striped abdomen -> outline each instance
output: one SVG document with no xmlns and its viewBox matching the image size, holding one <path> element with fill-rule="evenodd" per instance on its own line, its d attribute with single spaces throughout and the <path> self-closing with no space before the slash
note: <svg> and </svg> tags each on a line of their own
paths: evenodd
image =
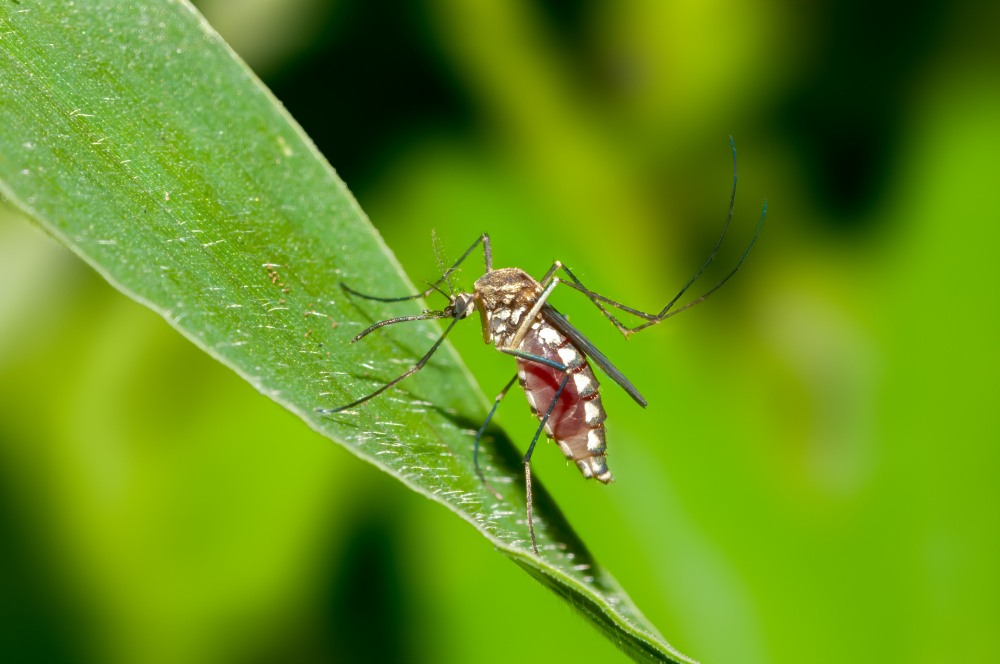
<svg viewBox="0 0 1000 664">
<path fill-rule="evenodd" d="M 605 455 L 606 447 L 604 421 L 606 417 L 599 394 L 599 384 L 585 356 L 560 332 L 543 320 L 534 324 L 525 337 L 519 350 L 557 362 L 570 367 L 570 377 L 545 426 L 546 434 L 555 440 L 566 457 L 575 461 L 585 478 L 596 477 L 600 482 L 608 483 L 614 480 L 607 466 Z M 541 419 L 549 407 L 565 375 L 562 371 L 528 360 L 518 359 L 518 378 L 533 412 Z"/>
</svg>

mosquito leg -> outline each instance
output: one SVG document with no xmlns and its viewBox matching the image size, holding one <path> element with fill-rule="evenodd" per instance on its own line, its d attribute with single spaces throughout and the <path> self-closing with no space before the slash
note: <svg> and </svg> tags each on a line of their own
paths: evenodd
<svg viewBox="0 0 1000 664">
<path fill-rule="evenodd" d="M 492 254 L 490 239 L 488 233 L 481 234 L 481 239 L 483 243 L 485 271 L 490 273 L 493 269 Z M 473 247 L 475 247 L 474 243 Z"/>
<path fill-rule="evenodd" d="M 699 277 L 714 259 L 727 233 L 733 215 L 738 175 L 735 145 L 732 136 L 730 136 L 733 158 L 733 184 L 731 196 L 730 206 L 724 228 L 714 249 L 710 256 L 698 271 L 666 306 L 659 314 L 659 318 L 663 319 L 665 315 L 676 302 Z"/>
<path fill-rule="evenodd" d="M 584 293 L 626 338 L 631 334 L 631 330 L 617 319 L 601 302 L 607 300 L 586 288 L 580 281 L 566 266 L 561 267 L 567 275 L 572 279 L 572 282 L 564 282 L 568 286 Z M 654 319 L 654 315 L 633 310 L 628 312 L 648 320 Z M 621 309 L 628 311 L 625 306 L 608 300 L 608 303 Z"/>
<path fill-rule="evenodd" d="M 565 365 L 546 358 L 510 348 L 500 348 L 499 352 L 545 365 L 563 372 L 569 371 L 569 367 Z"/>
<path fill-rule="evenodd" d="M 503 500 L 502 496 L 494 489 L 486 479 L 478 463 L 478 454 L 480 446 L 480 440 L 495 412 L 500 402 L 517 379 L 517 373 L 495 398 L 495 402 L 482 426 L 479 430 L 475 439 L 474 454 L 474 464 L 476 472 L 489 491 L 499 500 Z"/>
<path fill-rule="evenodd" d="M 572 281 L 563 281 L 569 286 L 585 294 L 617 328 L 626 337 L 638 331 L 642 330 L 703 301 L 732 277 L 742 264 L 757 238 L 766 213 L 766 201 L 761 219 L 754 236 L 736 267 L 721 281 L 699 298 L 680 308 L 671 312 L 673 306 L 702 274 L 707 267 L 713 262 L 729 228 L 733 214 L 738 175 L 735 146 L 730 136 L 733 155 L 734 178 L 729 210 L 723 230 L 710 256 L 696 273 L 663 309 L 657 314 L 642 312 L 600 295 L 586 288 L 578 278 L 565 266 L 560 266 Z M 604 303 L 648 321 L 633 328 L 629 328 L 620 321 L 606 308 Z M 552 270 L 545 277 L 550 278 Z"/>
<path fill-rule="evenodd" d="M 534 552 L 538 556 L 538 552 L 532 518 L 532 499 L 530 465 L 530 459 L 538 439 L 547 422 L 550 415 L 562 393 L 570 377 L 568 366 L 542 357 L 514 349 L 506 348 L 499 351 L 523 359 L 539 363 L 556 369 L 566 374 L 546 412 L 524 458 L 526 483 L 527 517 Z"/>
<path fill-rule="evenodd" d="M 669 311 L 679 296 L 675 297 L 657 316 L 651 316 L 630 309 L 601 296 L 564 282 L 585 293 L 602 301 L 613 305 L 646 318 L 648 322 L 639 325 L 633 328 L 628 329 L 626 336 L 656 324 L 667 318 L 671 317 L 702 302 L 717 290 L 733 276 L 742 265 L 758 237 L 766 215 L 766 202 L 765 200 L 760 221 L 754 235 L 737 265 L 719 282 L 701 296 L 679 308 Z M 680 292 L 683 293 L 694 279 Z M 700 270 L 695 278 L 701 274 Z"/>
<path fill-rule="evenodd" d="M 697 272 L 674 297 L 659 314 L 650 314 L 632 308 L 593 292 L 586 288 L 578 278 L 567 267 L 562 266 L 563 271 L 569 276 L 573 283 L 565 282 L 573 288 L 585 294 L 617 328 L 626 338 L 635 332 L 655 324 L 668 317 L 667 313 L 677 301 L 700 276 L 713 261 L 726 235 L 732 219 L 736 188 L 736 172 L 735 151 L 734 147 L 734 181 L 729 212 L 722 232 L 713 251 L 705 262 Z M 628 313 L 644 319 L 648 322 L 635 328 L 629 328 L 622 323 L 604 307 L 603 302 Z"/>
<path fill-rule="evenodd" d="M 759 235 L 763 223 L 766 216 L 766 200 L 760 221 L 754 235 L 737 265 L 719 282 L 700 297 L 677 309 L 670 311 L 671 307 L 701 273 L 714 257 L 715 251 L 695 276 L 659 314 L 649 314 L 631 308 L 586 289 L 567 268 L 563 267 L 564 271 L 572 277 L 575 283 L 561 281 L 567 285 L 587 295 L 616 326 L 626 337 L 634 333 L 656 324 L 689 308 L 703 301 L 717 290 L 733 276 L 742 265 Z M 606 303 L 629 313 L 645 319 L 647 322 L 632 328 L 628 328 L 615 319 L 600 303 Z"/>
<path fill-rule="evenodd" d="M 401 302 L 426 297 L 435 290 L 442 283 L 448 280 L 450 276 L 479 244 L 483 244 L 485 263 L 487 272 L 492 270 L 492 252 L 488 234 L 483 233 L 472 245 L 443 275 L 426 290 L 415 295 L 391 298 L 385 298 L 366 295 L 352 289 L 341 281 L 341 288 L 347 292 L 365 299 L 383 302 Z"/>
<path fill-rule="evenodd" d="M 525 464 L 526 502 L 527 508 L 526 507 L 527 518 L 533 551 L 536 555 L 540 555 L 537 548 L 537 544 L 533 526 L 532 505 L 533 501 L 531 481 L 530 462 L 526 461 Z"/>
<path fill-rule="evenodd" d="M 538 439 L 546 424 L 549 417 L 560 397 L 569 379 L 570 374 L 566 374 L 561 382 L 559 387 L 554 397 L 542 419 L 539 426 L 527 451 L 524 458 L 525 464 L 529 463 Z"/>
<path fill-rule="evenodd" d="M 526 334 L 535 320 L 539 312 L 544 305 L 548 297 L 561 281 L 557 278 L 553 278 L 538 297 L 530 310 L 521 323 L 510 343 L 510 348 L 518 348 L 523 340 Z"/>
<path fill-rule="evenodd" d="M 602 305 L 598 296 L 587 289 L 572 272 L 559 261 L 557 259 L 540 280 L 541 286 L 546 287 L 555 274 L 559 269 L 563 269 L 576 285 L 568 283 L 567 284 L 588 295 L 591 300 L 614 325 L 627 337 L 630 333 L 627 328 L 618 320 Z M 654 315 L 635 312 L 639 315 L 650 320 Z"/>
<path fill-rule="evenodd" d="M 561 383 L 556 393 L 545 414 L 524 458 L 526 486 L 527 516 L 527 520 L 532 543 L 532 547 L 535 554 L 539 556 L 533 524 L 532 511 L 532 498 L 531 483 L 530 460 L 537 441 L 546 424 L 549 417 L 560 397 L 571 375 L 567 373 Z"/>
<path fill-rule="evenodd" d="M 443 342 L 448 334 L 458 321 L 456 317 L 448 326 L 441 336 L 427 353 L 412 367 L 404 373 L 367 396 L 340 407 L 329 409 L 318 408 L 314 409 L 317 412 L 330 414 L 340 412 L 349 408 L 359 405 L 380 394 L 421 369 Z"/>
<path fill-rule="evenodd" d="M 557 260 L 553 264 L 550 268 L 545 274 L 540 281 L 540 282 L 543 287 L 547 286 L 549 281 L 558 270 L 563 267 L 563 264 Z"/>
<path fill-rule="evenodd" d="M 540 282 L 543 287 L 547 286 L 550 280 L 559 269 L 563 269 L 566 273 L 581 290 L 589 295 L 596 295 L 591 293 L 568 268 L 563 265 L 562 262 L 557 260 L 553 264 L 543 276 Z M 591 296 L 591 299 L 594 303 L 602 312 L 618 329 L 624 333 L 626 329 L 595 297 Z"/>
<path fill-rule="evenodd" d="M 570 269 L 557 261 L 543 279 L 543 285 L 552 277 L 552 273 L 560 268 L 569 276 L 572 281 L 562 281 L 568 286 L 586 295 L 626 338 L 635 332 L 657 323 L 667 317 L 667 313 L 673 305 L 694 282 L 714 259 L 726 234 L 731 220 L 733 201 L 731 200 L 730 211 L 722 234 L 715 248 L 710 256 L 695 275 L 668 304 L 659 314 L 653 314 L 640 311 L 600 295 L 586 288 L 582 282 L 574 275 Z M 634 328 L 629 328 L 620 321 L 605 307 L 603 302 L 628 313 L 644 319 L 649 322 Z"/>
<path fill-rule="evenodd" d="M 384 326 L 401 322 L 406 322 L 418 320 L 429 320 L 438 319 L 446 317 L 442 312 L 430 312 L 420 315 L 399 317 L 391 319 L 380 321 L 374 324 L 354 337 L 349 343 L 355 343 L 373 331 Z"/>
<path fill-rule="evenodd" d="M 703 301 L 731 278 L 738 270 L 742 265 L 759 235 L 763 223 L 766 216 L 766 200 L 765 200 L 760 221 L 752 239 L 737 265 L 718 283 L 700 297 L 685 305 L 668 313 L 665 309 L 659 316 L 659 320 L 665 319 L 677 314 Z M 636 327 L 634 331 L 648 327 L 649 323 Z"/>
</svg>

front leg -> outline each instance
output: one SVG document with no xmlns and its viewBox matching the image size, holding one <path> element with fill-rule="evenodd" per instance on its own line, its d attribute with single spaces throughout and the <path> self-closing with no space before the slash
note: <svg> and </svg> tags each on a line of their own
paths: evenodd
<svg viewBox="0 0 1000 664">
<path fill-rule="evenodd" d="M 492 271 L 492 254 L 489 234 L 483 233 L 472 245 L 444 274 L 425 291 L 411 296 L 384 298 L 366 295 L 352 289 L 342 282 L 340 284 L 343 290 L 354 295 L 370 300 L 385 302 L 398 302 L 424 298 L 437 290 L 439 285 L 448 280 L 450 276 L 478 245 L 482 242 L 484 253 L 484 260 L 486 272 Z"/>
</svg>

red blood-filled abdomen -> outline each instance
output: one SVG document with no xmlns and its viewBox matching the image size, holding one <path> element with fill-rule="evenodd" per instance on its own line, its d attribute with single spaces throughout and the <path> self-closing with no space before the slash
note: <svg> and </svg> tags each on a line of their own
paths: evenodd
<svg viewBox="0 0 1000 664">
<path fill-rule="evenodd" d="M 568 381 L 557 403 L 553 407 L 545 426 L 546 434 L 555 440 L 567 458 L 574 460 L 585 477 L 594 477 L 603 482 L 614 481 L 605 460 L 604 420 L 605 416 L 598 391 L 599 385 L 585 356 L 573 346 L 571 342 L 555 329 L 543 322 L 527 334 L 519 350 L 570 367 Z M 541 420 L 552 403 L 560 385 L 567 375 L 561 370 L 536 362 L 518 358 L 518 376 L 532 410 Z"/>
</svg>

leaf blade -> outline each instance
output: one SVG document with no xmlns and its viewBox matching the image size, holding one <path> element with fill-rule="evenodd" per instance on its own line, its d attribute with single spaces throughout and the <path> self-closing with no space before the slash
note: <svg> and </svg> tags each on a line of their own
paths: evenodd
<svg viewBox="0 0 1000 664">
<path fill-rule="evenodd" d="M 492 427 L 494 462 L 487 475 L 507 498 L 500 505 L 482 488 L 471 466 L 472 435 L 486 411 L 486 400 L 448 343 L 427 367 L 401 387 L 352 412 L 323 417 L 313 408 L 344 403 L 405 370 L 441 332 L 438 324 L 421 322 L 404 329 L 387 329 L 352 347 L 347 342 L 358 331 L 379 318 L 417 313 L 419 302 L 379 306 L 346 297 L 335 284 L 343 277 L 357 288 L 383 294 L 414 293 L 414 288 L 340 179 L 284 109 L 189 4 L 165 0 L 127 7 L 76 8 L 41 5 L 24 12 L 0 7 L 0 70 L 7 93 L 0 100 L 6 122 L 0 132 L 0 190 L 125 294 L 156 311 L 187 338 L 323 434 L 464 518 L 509 558 L 568 601 L 638 661 L 690 661 L 667 644 L 637 610 L 607 572 L 599 567 L 541 486 L 536 487 L 536 527 L 543 559 L 529 555 L 518 451 L 501 430 Z"/>
</svg>

